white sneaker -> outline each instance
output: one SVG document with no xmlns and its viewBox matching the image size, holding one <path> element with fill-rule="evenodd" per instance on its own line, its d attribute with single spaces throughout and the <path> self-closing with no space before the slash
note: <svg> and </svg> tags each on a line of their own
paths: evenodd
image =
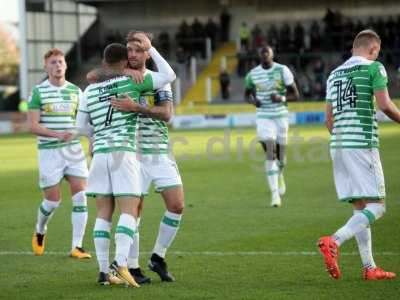
<svg viewBox="0 0 400 300">
<path fill-rule="evenodd" d="M 276 194 L 272 196 L 271 205 L 271 207 L 280 207 L 281 205 L 281 199 L 279 194 L 277 192 Z"/>
<path fill-rule="evenodd" d="M 278 187 L 279 195 L 281 196 L 285 194 L 286 190 L 286 185 L 284 179 L 283 173 L 280 173 L 278 179 Z"/>
</svg>

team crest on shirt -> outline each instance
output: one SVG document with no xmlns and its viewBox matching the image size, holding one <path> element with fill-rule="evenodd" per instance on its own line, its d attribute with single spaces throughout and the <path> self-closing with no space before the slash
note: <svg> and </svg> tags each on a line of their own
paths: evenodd
<svg viewBox="0 0 400 300">
<path fill-rule="evenodd" d="M 275 83 L 275 88 L 278 89 L 278 90 L 283 88 L 283 81 L 279 79 L 279 81 L 278 79 Z"/>
<path fill-rule="evenodd" d="M 153 94 L 148 94 L 146 95 L 142 95 L 139 100 L 140 104 L 147 107 L 153 107 L 155 103 L 155 99 Z"/>
<path fill-rule="evenodd" d="M 274 73 L 273 75 L 273 79 L 276 80 L 280 80 L 281 79 L 281 75 L 278 73 Z"/>
<path fill-rule="evenodd" d="M 72 102 L 78 102 L 78 95 L 74 93 L 70 93 L 70 98 Z"/>
<path fill-rule="evenodd" d="M 385 66 L 380 65 L 382 66 L 379 66 L 379 71 L 382 76 L 387 77 L 387 73 L 384 67 Z"/>
</svg>

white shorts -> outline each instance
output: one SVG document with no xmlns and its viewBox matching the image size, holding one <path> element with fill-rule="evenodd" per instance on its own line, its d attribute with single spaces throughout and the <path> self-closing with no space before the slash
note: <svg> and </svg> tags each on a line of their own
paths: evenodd
<svg viewBox="0 0 400 300">
<path fill-rule="evenodd" d="M 89 171 L 88 186 L 85 193 L 89 196 L 110 196 L 119 197 L 123 196 L 134 197 L 141 197 L 141 191 L 140 168 L 140 162 L 136 159 L 136 155 L 130 152 L 116 151 L 117 152 L 103 153 L 98 153 L 94 154 Z"/>
<path fill-rule="evenodd" d="M 333 161 L 334 180 L 339 200 L 342 201 L 352 202 L 358 199 L 377 200 L 385 198 L 385 190 L 384 177 L 378 149 L 377 148 L 367 149 L 344 149 L 338 148 L 336 149 L 331 149 L 331 157 Z"/>
<path fill-rule="evenodd" d="M 167 189 L 183 185 L 176 162 L 167 155 L 142 155 L 140 159 L 141 163 L 142 186 L 142 190 L 143 196 L 147 195 L 150 187 L 151 183 L 154 183 L 157 192 L 161 192 Z"/>
<path fill-rule="evenodd" d="M 287 144 L 289 124 L 288 118 L 266 119 L 260 118 L 256 118 L 257 132 L 257 138 L 261 141 L 273 140 L 280 144 L 285 145 Z"/>
<path fill-rule="evenodd" d="M 38 152 L 39 174 L 39 185 L 41 189 L 49 188 L 58 184 L 66 176 L 71 176 L 86 179 L 88 176 L 88 171 L 85 154 L 84 153 L 81 144 L 75 144 L 73 145 L 51 149 L 39 149 Z"/>
</svg>

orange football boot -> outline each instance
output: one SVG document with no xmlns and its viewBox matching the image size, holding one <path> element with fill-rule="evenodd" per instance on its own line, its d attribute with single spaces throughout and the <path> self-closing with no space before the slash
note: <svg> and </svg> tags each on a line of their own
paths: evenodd
<svg viewBox="0 0 400 300">
<path fill-rule="evenodd" d="M 332 278 L 336 279 L 340 279 L 341 274 L 337 261 L 337 259 L 339 255 L 339 250 L 337 245 L 333 240 L 331 236 L 324 236 L 319 239 L 317 244 L 320 250 L 324 257 L 324 261 L 328 272 Z"/>
<path fill-rule="evenodd" d="M 396 276 L 396 274 L 392 272 L 388 272 L 378 267 L 371 269 L 364 269 L 363 274 L 363 278 L 366 280 L 375 280 L 394 279 Z"/>
</svg>

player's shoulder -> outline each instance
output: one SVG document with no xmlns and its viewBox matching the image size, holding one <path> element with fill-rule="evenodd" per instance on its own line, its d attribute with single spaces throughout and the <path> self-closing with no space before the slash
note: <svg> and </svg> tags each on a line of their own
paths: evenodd
<svg viewBox="0 0 400 300">
<path fill-rule="evenodd" d="M 275 68 L 286 74 L 288 73 L 293 74 L 292 70 L 287 65 L 275 62 L 274 63 L 274 68 Z"/>
<path fill-rule="evenodd" d="M 264 69 L 263 69 L 261 65 L 257 65 L 259 66 L 254 67 L 251 69 L 250 70 L 247 74 L 247 76 L 256 76 L 261 73 L 262 73 Z"/>
<path fill-rule="evenodd" d="M 65 89 L 71 92 L 81 93 L 82 92 L 81 88 L 77 85 L 71 82 L 67 81 L 66 82 L 64 86 L 64 90 Z"/>
<path fill-rule="evenodd" d="M 33 87 L 33 91 L 40 91 L 38 92 L 42 91 L 47 90 L 52 87 L 51 86 L 48 80 L 48 79 L 45 80 L 37 84 Z"/>
<path fill-rule="evenodd" d="M 273 67 L 278 69 L 282 69 L 287 68 L 287 69 L 289 68 L 285 65 L 274 61 L 273 63 Z"/>
<path fill-rule="evenodd" d="M 379 61 L 372 61 L 370 65 L 369 66 L 369 70 L 373 72 L 379 71 L 381 74 L 381 75 L 386 77 L 387 75 L 386 70 L 383 64 Z"/>
<path fill-rule="evenodd" d="M 156 90 L 155 90 L 156 92 L 163 91 L 172 92 L 171 84 L 167 83 L 169 84 L 164 85 L 163 87 Z M 146 76 L 154 76 L 152 75 L 157 72 L 154 71 L 146 69 L 145 73 L 143 74 Z"/>
</svg>

